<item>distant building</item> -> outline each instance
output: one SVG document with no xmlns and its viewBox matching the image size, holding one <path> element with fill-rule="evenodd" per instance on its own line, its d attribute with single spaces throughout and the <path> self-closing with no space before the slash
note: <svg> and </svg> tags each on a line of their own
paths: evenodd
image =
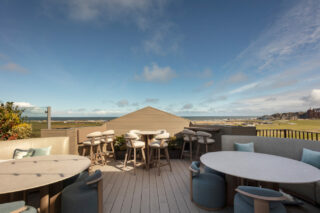
<svg viewBox="0 0 320 213">
<path fill-rule="evenodd" d="M 307 112 L 307 118 L 316 119 L 320 119 L 320 108 L 315 108 L 313 109 L 309 109 Z"/>
</svg>

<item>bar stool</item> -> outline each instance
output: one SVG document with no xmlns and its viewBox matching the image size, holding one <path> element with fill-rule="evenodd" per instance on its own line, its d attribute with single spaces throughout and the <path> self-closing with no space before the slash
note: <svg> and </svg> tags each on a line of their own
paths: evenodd
<svg viewBox="0 0 320 213">
<path fill-rule="evenodd" d="M 185 129 L 182 131 L 183 137 L 184 142 L 183 143 L 181 157 L 180 156 L 181 160 L 185 154 L 188 154 L 185 151 L 185 147 L 186 143 L 189 143 L 190 150 L 189 153 L 190 159 L 192 162 L 192 142 L 193 142 L 197 141 L 196 132 L 193 131 L 188 129 Z"/>
<path fill-rule="evenodd" d="M 196 153 L 196 157 L 199 157 L 199 153 L 200 147 L 201 145 L 205 145 L 205 151 L 207 154 L 208 150 L 208 145 L 212 145 L 215 141 L 212 137 L 213 136 L 209 133 L 201 131 L 199 131 L 196 133 L 198 140 L 196 141 L 198 141 Z"/>
<path fill-rule="evenodd" d="M 170 169 L 171 172 L 172 170 L 168 149 L 168 145 L 167 141 L 168 141 L 170 136 L 169 133 L 165 132 L 156 136 L 154 141 L 149 144 L 149 149 L 150 147 L 149 154 L 150 158 L 149 160 L 149 164 L 153 164 L 153 154 L 154 150 L 156 152 L 155 157 L 156 155 L 156 162 L 158 170 L 158 174 L 160 177 L 160 167 L 164 166 L 169 165 Z M 166 157 L 167 163 L 162 163 L 160 162 L 161 156 L 161 150 L 165 151 L 164 152 L 164 156 Z"/>
<path fill-rule="evenodd" d="M 135 172 L 136 166 L 136 160 L 137 150 L 140 150 L 142 155 L 143 164 L 146 165 L 145 148 L 145 142 L 141 141 L 139 141 L 139 137 L 137 134 L 131 133 L 130 132 L 125 134 L 125 138 L 127 147 L 127 151 L 125 155 L 124 168 L 126 168 L 128 162 L 133 161 L 134 171 L 134 175 L 136 174 L 136 170 Z M 132 160 L 130 160 L 132 149 L 134 153 L 134 159 Z"/>
<path fill-rule="evenodd" d="M 93 132 L 87 135 L 88 140 L 83 142 L 84 148 L 83 146 L 83 151 L 82 155 L 85 156 L 87 150 L 89 150 L 89 157 L 91 161 L 91 166 L 95 165 L 93 164 L 98 164 L 98 163 L 100 160 L 102 164 L 103 162 L 103 158 L 100 147 L 100 141 L 102 134 L 101 132 Z"/>
<path fill-rule="evenodd" d="M 103 156 L 104 154 L 105 160 L 105 165 L 107 161 L 107 157 L 109 157 L 111 153 L 115 161 L 116 159 L 114 148 L 114 139 L 115 131 L 113 130 L 109 130 L 102 132 L 102 137 L 101 141 L 101 149 Z M 112 151 L 108 150 L 109 146 L 110 145 L 111 150 Z"/>
</svg>

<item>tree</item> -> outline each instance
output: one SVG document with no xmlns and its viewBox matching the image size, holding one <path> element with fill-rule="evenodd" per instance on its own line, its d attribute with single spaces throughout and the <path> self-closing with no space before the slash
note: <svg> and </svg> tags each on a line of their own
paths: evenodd
<svg viewBox="0 0 320 213">
<path fill-rule="evenodd" d="M 30 137 L 32 132 L 32 128 L 30 124 L 26 123 L 24 118 L 22 116 L 23 110 L 19 109 L 16 105 L 15 107 L 13 102 L 8 102 L 4 104 L 2 103 L 1 102 L 0 109 L 0 140 L 10 140 L 21 139 Z"/>
</svg>

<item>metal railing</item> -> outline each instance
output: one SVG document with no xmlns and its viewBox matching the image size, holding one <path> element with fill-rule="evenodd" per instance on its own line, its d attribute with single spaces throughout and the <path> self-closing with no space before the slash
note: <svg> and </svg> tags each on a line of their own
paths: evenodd
<svg viewBox="0 0 320 213">
<path fill-rule="evenodd" d="M 288 138 L 299 139 L 308 140 L 319 141 L 320 137 L 320 132 L 302 131 L 298 130 L 284 129 L 258 129 L 257 131 L 256 129 L 257 135 L 257 136 L 268 137 Z"/>
</svg>

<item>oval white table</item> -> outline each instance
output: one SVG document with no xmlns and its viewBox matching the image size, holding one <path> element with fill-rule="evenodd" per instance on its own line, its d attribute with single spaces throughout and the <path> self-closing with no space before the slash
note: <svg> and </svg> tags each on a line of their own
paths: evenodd
<svg viewBox="0 0 320 213">
<path fill-rule="evenodd" d="M 201 163 L 210 168 L 228 175 L 245 179 L 273 183 L 286 183 L 293 184 L 310 183 L 320 181 L 320 169 L 317 168 L 303 162 L 287 158 L 278 156 L 260 153 L 259 153 L 228 151 L 222 151 L 218 152 L 212 152 L 204 154 L 200 158 Z M 227 193 L 231 193 L 229 189 Z"/>
<path fill-rule="evenodd" d="M 74 155 L 52 155 L 48 156 L 44 156 L 25 158 L 17 160 L 12 160 L 0 163 L 0 194 L 9 194 L 17 192 L 22 192 L 27 190 L 39 188 L 40 190 L 40 212 L 49 212 L 49 200 L 50 198 L 50 210 L 57 211 L 55 206 L 51 204 L 55 202 L 60 193 L 59 190 L 54 196 L 49 198 L 49 186 L 53 184 L 60 184 L 60 191 L 62 188 L 62 181 L 76 175 L 89 168 L 90 164 L 90 160 L 85 157 Z"/>
</svg>

